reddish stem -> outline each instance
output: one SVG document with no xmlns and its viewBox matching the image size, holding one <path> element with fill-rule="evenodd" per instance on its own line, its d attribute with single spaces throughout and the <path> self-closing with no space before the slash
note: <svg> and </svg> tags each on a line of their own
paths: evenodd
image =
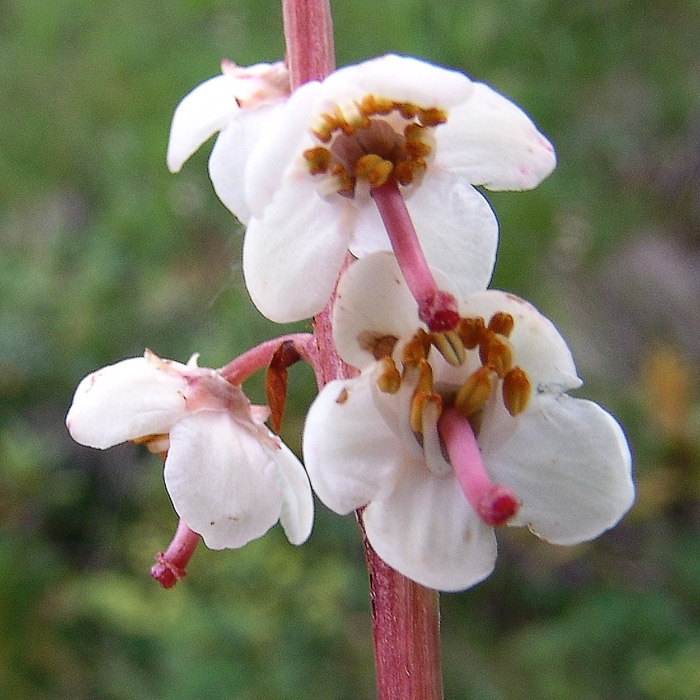
<svg viewBox="0 0 700 700">
<path fill-rule="evenodd" d="M 329 0 L 282 0 L 285 39 L 287 51 L 286 59 L 289 70 L 292 90 L 309 81 L 322 80 L 335 69 L 332 20 Z"/>
<path fill-rule="evenodd" d="M 187 574 L 185 569 L 195 550 L 200 540 L 200 536 L 189 528 L 184 521 L 180 519 L 173 539 L 165 552 L 159 552 L 156 556 L 156 563 L 150 570 L 151 577 L 160 583 L 163 588 L 171 588 L 182 578 Z"/>
<path fill-rule="evenodd" d="M 370 190 L 374 199 L 385 227 L 399 266 L 407 285 L 418 305 L 419 318 L 434 332 L 453 330 L 459 322 L 459 317 L 457 301 L 452 295 L 440 290 L 429 268 L 403 197 L 396 182 L 390 178 L 386 183 Z"/>
<path fill-rule="evenodd" d="M 378 700 L 442 700 L 439 631 L 438 593 L 417 585 L 386 565 L 376 554 L 367 541 L 363 531 L 370 584 Z M 323 80 L 334 68 L 332 22 L 328 0 L 282 0 L 288 63 L 293 89 L 310 80 Z M 318 365 L 317 380 L 320 387 L 332 379 L 352 377 L 357 372 L 342 361 L 334 346 L 332 330 L 332 313 L 335 297 L 332 297 L 324 310 L 313 319 L 318 351 Z M 346 266 L 353 260 L 348 253 Z"/>
<path fill-rule="evenodd" d="M 377 700 L 443 700 L 440 652 L 439 619 L 439 596 L 436 591 L 423 587 L 400 574 L 380 559 L 367 540 L 361 520 L 361 514 L 357 516 L 362 531 L 370 583 L 370 598 L 373 622 L 377 684 Z"/>
<path fill-rule="evenodd" d="M 271 359 L 281 344 L 290 341 L 300 357 L 306 361 L 314 370 L 317 375 L 320 371 L 319 366 L 319 355 L 314 335 L 307 333 L 285 335 L 266 341 L 244 353 L 223 367 L 219 371 L 222 377 L 233 384 L 239 385 L 254 373 L 269 366 Z"/>
</svg>

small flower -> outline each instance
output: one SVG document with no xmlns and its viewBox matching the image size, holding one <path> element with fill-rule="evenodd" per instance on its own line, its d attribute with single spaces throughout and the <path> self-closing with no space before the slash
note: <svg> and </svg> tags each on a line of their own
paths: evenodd
<svg viewBox="0 0 700 700">
<path fill-rule="evenodd" d="M 391 255 L 380 252 L 353 263 L 340 280 L 334 322 L 335 340 L 342 358 L 363 371 L 357 378 L 327 383 L 310 409 L 304 432 L 304 455 L 312 486 L 322 501 L 340 515 L 361 507 L 367 537 L 378 554 L 392 567 L 421 584 L 440 590 L 462 590 L 485 578 L 495 566 L 496 550 L 494 527 L 506 524 L 527 527 L 536 535 L 555 544 L 569 545 L 592 539 L 615 524 L 631 506 L 634 497 L 630 454 L 623 432 L 613 417 L 593 402 L 568 396 L 566 392 L 580 385 L 570 351 L 555 327 L 526 301 L 497 290 L 476 291 L 460 303 L 461 319 L 456 331 L 429 334 L 418 320 L 416 306 Z"/>
<path fill-rule="evenodd" d="M 465 279 L 464 268 L 479 269 L 478 276 L 463 282 L 460 290 L 464 295 L 489 283 L 495 257 L 498 226 L 489 204 L 473 185 L 496 189 L 526 189 L 536 186 L 555 166 L 554 149 L 519 108 L 486 85 L 473 82 L 464 75 L 412 58 L 389 55 L 336 71 L 322 82 L 307 83 L 294 92 L 266 127 L 266 134 L 246 163 L 245 176 L 235 181 L 252 214 L 244 241 L 243 266 L 249 292 L 259 309 L 269 318 L 283 323 L 317 314 L 329 299 L 348 249 L 358 258 L 373 251 L 392 249 L 372 198 L 386 182 L 396 183 L 405 199 L 429 264 L 456 278 Z M 220 188 L 217 178 L 235 179 L 222 171 L 213 176 L 215 188 Z"/>
<path fill-rule="evenodd" d="M 218 196 L 243 223 L 247 223 L 250 213 L 238 181 L 242 180 L 245 164 L 260 135 L 266 131 L 268 122 L 290 93 L 289 73 L 282 62 L 241 67 L 225 59 L 222 63 L 222 74 L 208 79 L 183 98 L 174 112 L 167 152 L 167 164 L 171 172 L 178 172 L 193 153 L 216 132 L 220 132 L 210 156 L 209 167 L 211 178 Z"/>
<path fill-rule="evenodd" d="M 66 422 L 70 434 L 79 444 L 102 449 L 127 441 L 144 443 L 151 451 L 165 455 L 165 483 L 177 514 L 213 549 L 235 548 L 261 536 L 279 520 L 290 542 L 300 545 L 309 536 L 312 524 L 313 506 L 308 480 L 303 467 L 290 450 L 263 425 L 268 413 L 266 408 L 251 405 L 240 387 L 230 383 L 214 370 L 197 367 L 195 354 L 186 365 L 160 358 L 147 349 L 143 357 L 127 359 L 86 376 L 78 386 Z"/>
</svg>

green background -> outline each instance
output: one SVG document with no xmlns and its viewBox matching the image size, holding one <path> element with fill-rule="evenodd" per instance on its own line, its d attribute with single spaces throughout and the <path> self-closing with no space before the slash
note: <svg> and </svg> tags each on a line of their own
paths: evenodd
<svg viewBox="0 0 700 700">
<path fill-rule="evenodd" d="M 163 161 L 172 111 L 182 96 L 217 71 L 224 55 L 243 65 L 282 57 L 280 9 L 273 0 L 148 0 L 96 3 L 79 0 L 4 0 L 0 5 L 0 561 L 0 697 L 71 700 L 372 698 L 374 693 L 370 622 L 360 540 L 352 518 L 340 519 L 319 505 L 312 538 L 301 549 L 288 545 L 279 527 L 240 551 L 196 551 L 185 581 L 165 592 L 147 577 L 155 553 L 166 546 L 176 525 L 157 458 L 127 444 L 102 453 L 73 444 L 62 425 L 76 383 L 91 370 L 150 349 L 183 362 L 196 350 L 206 366 L 220 366 L 252 345 L 281 332 L 252 309 L 241 280 L 241 228 L 217 200 L 206 175 L 207 145 L 174 177 Z M 378 0 L 338 0 L 334 6 L 339 65 L 395 50 L 454 67 L 494 86 L 524 107 L 557 146 L 560 167 L 534 192 L 488 194 L 501 222 L 502 238 L 494 285 L 526 296 L 555 321 L 570 343 L 586 386 L 577 393 L 600 401 L 620 418 L 631 440 L 640 498 L 622 524 L 593 543 L 568 549 L 549 546 L 520 531 L 503 531 L 495 575 L 471 591 L 442 597 L 446 697 L 482 700 L 680 700 L 700 697 L 699 395 L 697 368 L 700 351 L 700 4 L 695 0 L 572 0 Z M 314 385 L 310 372 L 297 366 L 290 373 L 294 403 L 283 433 L 294 450 Z M 257 378 L 247 387 L 255 400 L 263 399 Z"/>
</svg>

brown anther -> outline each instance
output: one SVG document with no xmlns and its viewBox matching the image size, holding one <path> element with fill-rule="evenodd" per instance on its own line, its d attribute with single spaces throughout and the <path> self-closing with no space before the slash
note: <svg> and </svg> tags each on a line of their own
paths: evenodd
<svg viewBox="0 0 700 700">
<path fill-rule="evenodd" d="M 491 392 L 493 373 L 488 367 L 481 367 L 468 377 L 457 393 L 454 400 L 454 406 L 457 411 L 465 417 L 469 417 L 481 409 L 488 399 Z"/>
<path fill-rule="evenodd" d="M 485 331 L 485 326 L 484 319 L 480 317 L 475 317 L 471 318 L 461 318 L 458 326 L 456 330 L 466 349 L 474 349 L 481 341 Z"/>
<path fill-rule="evenodd" d="M 511 370 L 513 364 L 511 347 L 506 337 L 496 333 L 489 333 L 480 346 L 480 355 L 482 359 L 482 363 L 492 368 L 501 379 Z"/>
<path fill-rule="evenodd" d="M 327 172 L 331 162 L 331 153 L 327 148 L 321 146 L 305 150 L 302 157 L 307 161 L 309 172 L 313 175 L 322 174 Z"/>
<path fill-rule="evenodd" d="M 152 434 L 130 440 L 132 444 L 145 446 L 152 454 L 160 455 L 165 460 L 169 446 L 169 434 Z"/>
<path fill-rule="evenodd" d="M 423 140 L 426 133 L 426 128 L 416 123 L 411 123 L 405 127 L 404 131 L 405 141 L 404 147 L 408 155 L 414 159 L 429 155 L 432 149 L 430 145 Z"/>
<path fill-rule="evenodd" d="M 517 366 L 507 373 L 504 378 L 502 388 L 502 395 L 504 404 L 509 413 L 513 416 L 520 414 L 526 409 L 532 392 L 531 385 L 528 376 L 524 370 Z"/>
<path fill-rule="evenodd" d="M 382 359 L 380 358 L 391 356 L 394 348 L 399 339 L 395 336 L 391 335 L 382 335 L 368 331 L 364 331 L 359 334 L 357 339 L 358 343 L 362 349 L 371 353 L 376 361 Z"/>
<path fill-rule="evenodd" d="M 456 367 L 462 365 L 466 359 L 466 351 L 463 343 L 459 335 L 456 331 L 446 331 L 439 333 L 434 333 L 430 334 L 431 343 L 435 346 L 449 364 Z"/>
<path fill-rule="evenodd" d="M 337 192 L 342 195 L 352 196 L 354 194 L 355 180 L 347 172 L 343 166 L 336 164 L 331 170 L 331 174 L 335 177 L 338 183 L 336 189 Z"/>
<path fill-rule="evenodd" d="M 416 162 L 411 160 L 405 160 L 407 161 L 402 161 L 397 164 L 394 169 L 394 179 L 400 184 L 404 186 L 408 185 L 413 182 L 418 166 Z"/>
<path fill-rule="evenodd" d="M 386 183 L 394 167 L 390 161 L 386 160 L 375 154 L 368 154 L 361 157 L 357 162 L 355 168 L 355 177 L 367 179 L 371 187 L 379 187 Z"/>
<path fill-rule="evenodd" d="M 399 390 L 401 383 L 401 376 L 393 360 L 389 356 L 385 356 L 378 361 L 381 368 L 380 373 L 377 379 L 377 385 L 380 390 L 385 393 L 394 394 Z"/>
<path fill-rule="evenodd" d="M 402 117 L 407 120 L 412 119 L 421 111 L 420 108 L 410 103 L 396 103 L 395 106 L 398 110 Z"/>
<path fill-rule="evenodd" d="M 402 362 L 405 367 L 414 366 L 426 359 L 430 348 L 430 337 L 423 329 L 419 329 L 413 337 L 404 347 L 402 351 Z"/>
<path fill-rule="evenodd" d="M 422 109 L 418 110 L 417 118 L 423 126 L 436 126 L 447 122 L 447 113 L 443 110 L 436 108 L 430 108 L 426 109 Z"/>
<path fill-rule="evenodd" d="M 507 339 L 509 337 L 514 325 L 514 321 L 513 316 L 505 312 L 498 312 L 493 315 L 489 321 L 488 326 L 489 329 L 506 337 Z"/>
<path fill-rule="evenodd" d="M 411 402 L 409 422 L 412 430 L 416 433 L 422 435 L 423 431 L 423 413 L 427 404 L 432 403 L 437 406 L 438 415 L 442 408 L 442 400 L 439 394 L 432 392 L 416 392 L 413 397 Z"/>
</svg>

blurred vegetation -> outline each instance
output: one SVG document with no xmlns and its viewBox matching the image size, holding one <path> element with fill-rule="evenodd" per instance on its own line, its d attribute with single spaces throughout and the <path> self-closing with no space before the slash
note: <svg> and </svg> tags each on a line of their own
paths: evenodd
<svg viewBox="0 0 700 700">
<path fill-rule="evenodd" d="M 215 699 L 371 698 L 374 693 L 370 627 L 362 553 L 355 524 L 319 508 L 313 536 L 303 548 L 290 547 L 278 528 L 240 551 L 197 551 L 185 582 L 163 592 L 147 575 L 155 553 L 166 546 L 176 525 L 156 458 L 127 445 L 101 453 L 72 444 L 62 423 L 75 386 L 87 372 L 149 348 L 181 362 L 198 350 L 205 365 L 217 366 L 281 330 L 259 317 L 246 298 L 240 267 L 241 229 L 214 196 L 206 175 L 206 147 L 175 177 L 163 165 L 170 118 L 180 97 L 217 71 L 224 55 L 242 64 L 278 59 L 284 50 L 277 1 L 190 0 L 93 3 L 82 0 L 4 0 L 0 30 L 0 92 L 3 103 L 0 160 L 0 697 L 38 700 Z M 581 393 L 602 402 L 621 418 L 634 448 L 639 503 L 620 526 L 593 543 L 569 549 L 551 547 L 520 531 L 503 532 L 497 572 L 473 591 L 443 597 L 443 644 L 447 696 L 480 700 L 687 700 L 700 697 L 700 480 L 700 396 L 697 371 L 700 352 L 700 4 L 695 0 L 574 0 L 471 0 L 344 0 L 334 5 L 339 65 L 395 50 L 455 67 L 494 86 L 524 106 L 559 148 L 558 171 L 534 192 L 489 194 L 503 229 L 495 284 L 528 297 L 553 319 L 569 339 L 586 384 Z M 296 449 L 303 412 L 314 393 L 311 374 L 297 367 L 291 372 L 295 401 L 284 434 Z"/>
</svg>

